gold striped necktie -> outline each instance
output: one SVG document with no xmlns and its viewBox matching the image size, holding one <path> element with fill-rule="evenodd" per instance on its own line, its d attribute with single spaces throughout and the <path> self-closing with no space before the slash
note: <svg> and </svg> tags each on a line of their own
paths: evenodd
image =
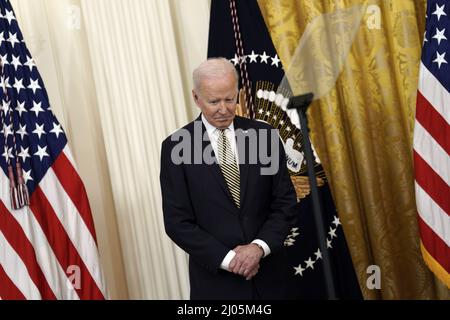
<svg viewBox="0 0 450 320">
<path fill-rule="evenodd" d="M 226 135 L 225 130 L 219 130 L 218 147 L 219 159 L 219 163 L 221 170 L 226 182 L 233 199 L 237 207 L 240 208 L 240 176 L 236 159 L 235 155 L 232 150 L 230 142 Z"/>
</svg>

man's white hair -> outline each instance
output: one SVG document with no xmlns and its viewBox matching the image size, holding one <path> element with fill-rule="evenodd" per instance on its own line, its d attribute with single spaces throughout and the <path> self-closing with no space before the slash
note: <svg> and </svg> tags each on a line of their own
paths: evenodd
<svg viewBox="0 0 450 320">
<path fill-rule="evenodd" d="M 222 77 L 227 75 L 231 73 L 235 76 L 236 82 L 236 88 L 238 91 L 239 76 L 235 67 L 230 61 L 225 58 L 210 58 L 199 65 L 193 72 L 193 76 L 194 88 L 198 93 L 199 89 L 200 91 L 201 81 L 206 78 L 211 78 Z"/>
</svg>

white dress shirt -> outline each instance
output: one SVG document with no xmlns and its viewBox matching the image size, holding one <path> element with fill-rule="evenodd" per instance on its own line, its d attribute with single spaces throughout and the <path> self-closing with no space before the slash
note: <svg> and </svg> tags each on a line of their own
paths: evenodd
<svg viewBox="0 0 450 320">
<path fill-rule="evenodd" d="M 218 149 L 218 141 L 220 130 L 215 127 L 209 123 L 206 119 L 202 113 L 202 121 L 207 131 L 208 135 L 210 141 L 216 157 L 219 164 Z M 238 159 L 239 159 L 237 150 L 236 146 L 236 142 L 234 125 L 232 122 L 229 127 L 225 130 L 225 134 L 230 143 L 233 152 L 236 158 L 236 163 L 239 163 Z M 231 249 L 222 262 L 220 267 L 225 270 L 229 272 L 229 265 L 232 260 L 237 254 Z M 259 245 L 263 248 L 264 254 L 263 258 L 267 256 L 272 252 L 267 244 L 267 243 L 260 239 L 256 239 L 251 242 Z M 239 164 L 238 169 L 239 171 Z"/>
</svg>

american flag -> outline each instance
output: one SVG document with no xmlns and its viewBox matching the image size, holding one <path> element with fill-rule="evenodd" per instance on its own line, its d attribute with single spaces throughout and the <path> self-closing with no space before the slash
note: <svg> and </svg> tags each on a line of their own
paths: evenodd
<svg viewBox="0 0 450 320">
<path fill-rule="evenodd" d="M 0 299 L 104 299 L 107 295 L 99 262 L 95 231 L 89 204 L 85 189 L 76 169 L 63 129 L 51 110 L 48 97 L 41 77 L 25 44 L 12 7 L 8 0 L 0 0 L 0 64 L 1 68 L 0 87 L 0 184 Z M 11 192 L 18 189 L 11 189 L 10 184 L 13 180 L 19 187 L 21 172 L 29 194 L 30 206 L 19 205 L 20 209 L 13 209 L 13 202 L 21 197 L 11 197 Z M 12 171 L 7 171 L 12 167 L 18 174 L 11 176 Z"/>
<path fill-rule="evenodd" d="M 416 198 L 420 232 L 422 254 L 426 263 L 436 275 L 440 279 L 450 288 L 450 156 L 450 46 L 449 40 L 450 34 L 450 1 L 438 0 L 429 0 L 427 4 L 426 28 L 420 70 L 414 138 L 414 154 Z"/>
</svg>

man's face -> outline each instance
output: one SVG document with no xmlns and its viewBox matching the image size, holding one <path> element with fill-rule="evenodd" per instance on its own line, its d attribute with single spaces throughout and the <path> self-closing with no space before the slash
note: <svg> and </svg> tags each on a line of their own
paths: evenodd
<svg viewBox="0 0 450 320">
<path fill-rule="evenodd" d="M 219 129 L 227 129 L 233 121 L 235 116 L 238 91 L 235 77 L 231 72 L 223 77 L 211 77 L 202 79 L 199 91 L 193 90 L 193 96 L 197 105 L 201 110 L 207 121 L 213 126 Z"/>
</svg>

